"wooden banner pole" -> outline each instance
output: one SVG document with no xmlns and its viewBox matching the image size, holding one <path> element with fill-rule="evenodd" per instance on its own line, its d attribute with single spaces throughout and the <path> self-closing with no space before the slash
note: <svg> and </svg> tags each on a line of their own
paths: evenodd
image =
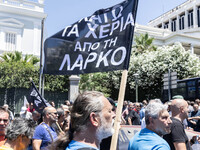
<svg viewBox="0 0 200 150">
<path fill-rule="evenodd" d="M 60 126 L 56 120 L 56 125 L 61 133 L 62 132 L 63 132 Z"/>
<path fill-rule="evenodd" d="M 118 137 L 119 133 L 121 119 L 122 109 L 124 100 L 126 85 L 128 72 L 129 71 L 125 70 L 122 72 L 122 76 L 120 85 L 120 89 L 118 99 L 118 101 L 116 115 L 114 126 L 114 129 L 115 131 L 112 137 L 111 145 L 110 150 L 116 150 L 117 146 Z"/>
</svg>

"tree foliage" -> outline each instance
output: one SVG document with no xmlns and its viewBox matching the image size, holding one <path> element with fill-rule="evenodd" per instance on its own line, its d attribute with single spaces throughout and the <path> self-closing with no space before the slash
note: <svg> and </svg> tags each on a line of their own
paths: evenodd
<svg viewBox="0 0 200 150">
<path fill-rule="evenodd" d="M 30 77 L 32 78 L 38 88 L 39 80 L 39 58 L 35 56 L 31 55 L 27 55 L 23 56 L 21 52 L 15 51 L 16 52 L 11 52 L 5 53 L 1 56 L 0 67 L 1 72 L 0 73 L 0 88 L 14 88 L 12 87 L 19 88 L 30 88 L 31 84 L 30 83 Z M 45 75 L 45 90 L 52 91 L 59 91 L 63 92 L 68 91 L 68 76 L 61 76 Z"/>
<path fill-rule="evenodd" d="M 199 57 L 194 54 L 191 54 L 190 51 L 186 51 L 180 43 L 176 43 L 172 46 L 168 46 L 158 47 L 156 51 L 154 51 L 147 49 L 143 52 L 137 53 L 137 49 L 135 47 L 131 57 L 129 71 L 127 80 L 127 84 L 125 98 L 126 99 L 134 101 L 135 99 L 135 78 L 134 74 L 136 73 L 139 74 L 139 78 L 138 82 L 139 88 L 139 100 L 145 99 L 158 98 L 162 98 L 163 80 L 163 75 L 168 72 L 169 68 L 172 72 L 176 71 L 178 75 L 178 79 L 190 78 L 200 76 L 200 61 Z M 117 99 L 120 86 L 121 75 L 121 71 L 108 72 L 108 80 L 104 81 L 109 83 L 107 87 L 110 90 L 110 94 L 112 98 Z"/>
<path fill-rule="evenodd" d="M 3 88 L 10 88 L 14 87 L 29 88 L 30 86 L 30 82 L 29 78 L 32 77 L 37 84 L 38 80 L 37 76 L 39 75 L 38 72 L 39 67 L 36 65 L 39 61 L 40 60 L 36 57 L 31 55 L 26 55 L 24 58 L 21 52 L 14 51 L 16 52 L 9 52 L 5 53 L 1 56 L 0 70 L 1 68 L 0 77 L 0 87 Z"/>
<path fill-rule="evenodd" d="M 107 96 L 110 96 L 109 81 L 108 83 L 109 79 L 108 73 L 104 73 L 106 72 L 102 73 L 98 73 L 84 74 L 80 76 L 81 78 L 79 86 L 79 88 L 81 91 L 90 90 L 94 90 L 102 92 Z"/>
<path fill-rule="evenodd" d="M 163 85 L 163 74 L 167 72 L 169 68 L 172 72 L 177 72 L 179 80 L 180 79 L 194 77 L 199 76 L 200 74 L 200 59 L 195 54 L 191 54 L 190 51 L 186 51 L 182 46 L 180 43 L 175 43 L 175 45 L 171 46 L 166 46 L 160 47 L 155 51 L 148 51 L 144 52 L 139 55 L 135 55 L 135 53 L 134 52 L 131 58 L 129 72 L 128 82 L 130 83 L 130 89 L 134 90 L 135 86 L 134 73 L 140 74 L 139 75 L 139 82 L 138 82 L 140 89 L 140 94 L 145 96 L 141 98 L 149 97 L 150 98 L 157 97 L 161 97 L 161 92 Z"/>
<path fill-rule="evenodd" d="M 135 55 L 143 53 L 145 51 L 154 51 L 158 48 L 154 45 L 153 46 L 153 42 L 154 38 L 150 37 L 149 36 L 146 32 L 145 34 L 141 34 L 137 36 L 136 35 L 134 39 L 136 44 L 134 45 L 136 46 L 132 46 L 136 49 L 133 49 L 135 54 Z"/>
</svg>

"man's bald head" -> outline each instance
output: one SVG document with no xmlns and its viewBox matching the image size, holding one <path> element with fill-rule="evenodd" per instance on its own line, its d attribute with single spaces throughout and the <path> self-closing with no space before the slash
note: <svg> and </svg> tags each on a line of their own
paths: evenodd
<svg viewBox="0 0 200 150">
<path fill-rule="evenodd" d="M 43 114 L 44 116 L 50 112 L 56 110 L 54 107 L 50 106 L 46 107 L 45 107 L 43 111 Z"/>
<path fill-rule="evenodd" d="M 186 101 L 183 99 L 174 99 L 171 104 L 172 117 L 173 116 L 181 115 L 179 116 L 183 117 L 180 119 L 184 119 L 188 117 L 186 116 L 187 114 L 188 105 L 187 101 Z M 183 114 L 185 115 L 182 115 Z"/>
</svg>

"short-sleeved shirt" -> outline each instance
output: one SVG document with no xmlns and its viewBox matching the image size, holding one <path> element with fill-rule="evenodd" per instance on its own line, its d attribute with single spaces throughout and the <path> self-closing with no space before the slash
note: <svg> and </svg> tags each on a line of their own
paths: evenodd
<svg viewBox="0 0 200 150">
<path fill-rule="evenodd" d="M 128 150 L 170 150 L 170 147 L 166 141 L 157 134 L 154 132 L 146 128 L 142 129 L 139 133 L 138 131 L 130 141 L 129 143 Z"/>
<path fill-rule="evenodd" d="M 135 110 L 131 110 L 128 115 L 128 118 L 130 118 L 132 123 L 132 125 L 140 125 L 140 116 Z"/>
<path fill-rule="evenodd" d="M 85 148 L 95 150 L 100 150 L 96 148 L 86 144 L 76 141 L 72 140 L 69 144 L 67 148 L 64 150 L 77 150 L 83 148 Z"/>
<path fill-rule="evenodd" d="M 166 135 L 165 134 L 163 138 L 167 141 L 170 146 L 171 150 L 175 150 L 174 144 L 173 144 L 174 142 L 181 143 L 185 143 L 186 145 L 187 150 L 192 150 L 191 146 L 190 145 L 189 140 L 185 132 L 183 123 L 179 120 L 175 118 L 171 118 L 172 122 L 171 129 L 171 133 Z"/>
<path fill-rule="evenodd" d="M 41 147 L 40 145 L 41 150 L 44 150 L 48 145 L 48 144 L 52 143 L 52 140 L 50 135 L 46 128 L 45 129 L 44 125 L 47 127 L 51 134 L 54 140 L 55 141 L 57 137 L 57 135 L 55 131 L 52 127 L 49 127 L 46 123 L 42 123 L 36 127 L 33 138 L 34 139 L 42 140 Z"/>
</svg>

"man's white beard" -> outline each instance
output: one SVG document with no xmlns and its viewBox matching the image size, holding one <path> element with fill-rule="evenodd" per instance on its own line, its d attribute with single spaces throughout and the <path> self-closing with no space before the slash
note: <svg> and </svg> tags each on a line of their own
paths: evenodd
<svg viewBox="0 0 200 150">
<path fill-rule="evenodd" d="M 104 118 L 102 118 L 101 121 L 101 126 L 97 129 L 96 136 L 100 143 L 102 140 L 103 139 L 104 139 L 108 137 L 113 135 L 114 131 L 113 124 L 114 126 L 114 119 L 113 119 L 111 124 L 107 122 L 106 122 Z"/>
</svg>

